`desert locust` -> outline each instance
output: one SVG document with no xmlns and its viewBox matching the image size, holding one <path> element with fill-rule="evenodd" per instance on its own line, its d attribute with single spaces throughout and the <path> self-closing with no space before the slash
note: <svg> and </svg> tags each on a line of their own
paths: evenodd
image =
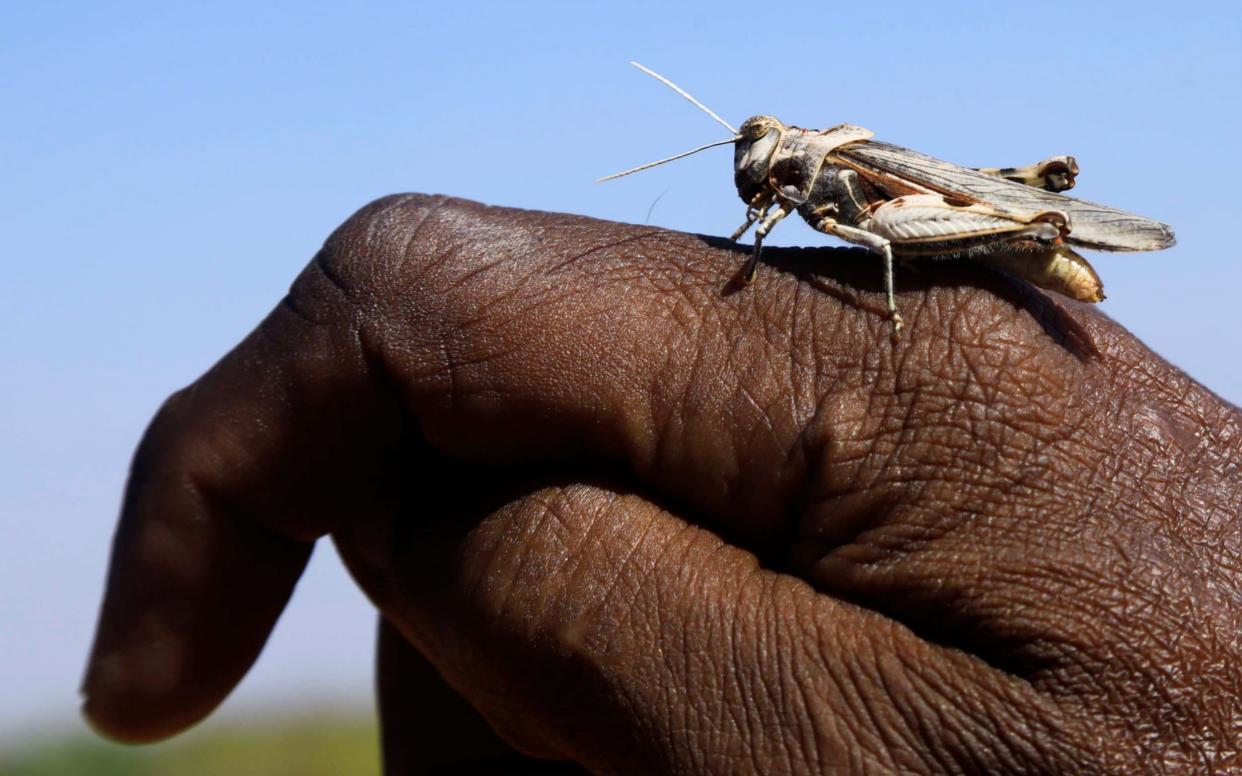
<svg viewBox="0 0 1242 776">
<path fill-rule="evenodd" d="M 1167 225 L 1107 206 L 1068 197 L 1060 193 L 1073 187 L 1078 168 L 1073 156 L 1058 156 L 1021 168 L 967 168 L 873 139 L 873 131 L 846 123 L 822 130 L 792 127 L 769 115 L 752 115 L 737 130 L 670 80 L 636 63 L 631 63 L 685 97 L 729 130 L 731 137 L 607 177 L 600 182 L 641 171 L 719 145 L 734 144 L 734 183 L 747 208 L 746 220 L 730 237 L 735 241 L 757 223 L 753 250 L 740 276 L 747 284 L 754 279 L 765 237 L 778 222 L 796 211 L 813 229 L 868 248 L 883 258 L 887 311 L 898 334 L 903 324 L 894 299 L 894 258 L 911 257 L 969 258 L 1003 269 L 1036 285 L 1088 303 L 1104 299 L 1101 281 L 1087 260 L 1072 249 L 1076 247 L 1107 251 L 1159 250 L 1174 245 L 1174 235 Z"/>
</svg>

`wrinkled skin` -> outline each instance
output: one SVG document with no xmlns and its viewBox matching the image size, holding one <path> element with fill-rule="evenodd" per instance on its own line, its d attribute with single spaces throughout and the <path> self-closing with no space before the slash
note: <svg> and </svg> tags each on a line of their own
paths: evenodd
<svg viewBox="0 0 1242 776">
<path fill-rule="evenodd" d="M 772 250 L 755 286 L 737 293 L 725 286 L 746 251 L 687 234 L 414 195 L 372 203 L 337 231 L 259 328 L 192 386 L 168 399 L 135 455 L 85 691 L 87 717 L 106 735 L 140 742 L 174 734 L 211 712 L 250 667 L 319 538 L 330 535 L 383 618 L 379 667 L 386 755 L 392 773 L 465 752 L 574 760 L 597 772 L 1214 772 L 1242 768 L 1242 564 L 1242 424 L 1239 412 L 1157 357 L 1101 314 L 960 261 L 900 274 L 898 303 L 909 329 L 894 343 L 884 314 L 876 260 L 853 250 Z"/>
</svg>

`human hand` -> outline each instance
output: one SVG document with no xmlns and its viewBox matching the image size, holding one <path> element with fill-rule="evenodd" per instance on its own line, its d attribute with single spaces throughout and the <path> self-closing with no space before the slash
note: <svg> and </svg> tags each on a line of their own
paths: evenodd
<svg viewBox="0 0 1242 776">
<path fill-rule="evenodd" d="M 411 195 L 374 202 L 337 231 L 269 317 L 234 351 L 161 409 L 136 454 L 85 688 L 87 715 L 102 732 L 126 740 L 160 739 L 201 719 L 225 697 L 254 661 L 318 538 L 330 534 L 379 612 L 510 742 L 531 755 L 576 760 L 599 771 L 1154 772 L 1241 767 L 1242 427 L 1238 411 L 1172 368 L 1102 315 L 962 262 L 898 276 L 906 337 L 891 342 L 873 259 L 853 251 L 772 249 L 753 289 L 721 293 L 742 254 L 693 235 Z"/>
</svg>

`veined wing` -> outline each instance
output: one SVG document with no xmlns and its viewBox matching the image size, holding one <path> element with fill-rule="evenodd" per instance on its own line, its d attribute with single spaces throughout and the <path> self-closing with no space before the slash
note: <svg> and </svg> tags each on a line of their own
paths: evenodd
<svg viewBox="0 0 1242 776">
<path fill-rule="evenodd" d="M 901 147 L 878 141 L 861 141 L 836 149 L 833 155 L 865 175 L 870 171 L 886 173 L 938 193 L 957 196 L 1017 213 L 1054 210 L 1066 213 L 1070 220 L 1069 243 L 1089 248 L 1114 251 L 1158 250 L 1172 246 L 1175 241 L 1171 228 L 1165 224 L 1117 209 L 1014 182 L 953 164 Z"/>
</svg>

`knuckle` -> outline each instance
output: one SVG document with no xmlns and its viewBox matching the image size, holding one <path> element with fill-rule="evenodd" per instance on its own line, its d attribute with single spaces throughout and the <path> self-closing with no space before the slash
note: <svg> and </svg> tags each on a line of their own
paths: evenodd
<svg viewBox="0 0 1242 776">
<path fill-rule="evenodd" d="M 409 254 L 421 251 L 434 237 L 433 220 L 437 212 L 448 202 L 448 198 L 414 194 L 402 194 L 383 197 L 368 204 L 354 214 L 329 236 L 314 264 L 319 272 L 346 297 L 360 303 L 379 299 L 397 290 L 390 286 L 397 277 L 394 271 L 402 265 Z"/>
<path fill-rule="evenodd" d="M 1025 507 L 1064 489 L 1057 472 L 1082 463 L 1065 459 L 1072 440 L 1090 418 L 1074 406 L 1075 394 L 1066 387 L 1071 377 L 1055 357 L 1048 357 L 1043 343 L 1031 339 L 1024 323 L 999 312 L 980 311 L 975 292 L 941 292 L 929 294 L 912 327 L 914 339 L 901 352 L 864 357 L 863 366 L 842 377 L 838 366 L 828 361 L 817 379 L 826 386 L 803 441 L 815 478 L 810 501 L 820 513 L 825 505 L 844 506 L 854 500 L 869 513 L 859 517 L 881 522 L 901 511 L 914 518 L 934 511 L 953 523 L 980 504 L 999 509 Z"/>
<path fill-rule="evenodd" d="M 281 312 L 303 324 L 326 326 L 356 323 L 361 315 L 374 307 L 382 300 L 396 293 L 397 269 L 406 265 L 405 256 L 423 247 L 417 237 L 433 213 L 444 204 L 445 198 L 413 194 L 399 194 L 380 198 L 362 207 L 332 232 L 304 270 L 295 280 L 280 305 Z"/>
</svg>

